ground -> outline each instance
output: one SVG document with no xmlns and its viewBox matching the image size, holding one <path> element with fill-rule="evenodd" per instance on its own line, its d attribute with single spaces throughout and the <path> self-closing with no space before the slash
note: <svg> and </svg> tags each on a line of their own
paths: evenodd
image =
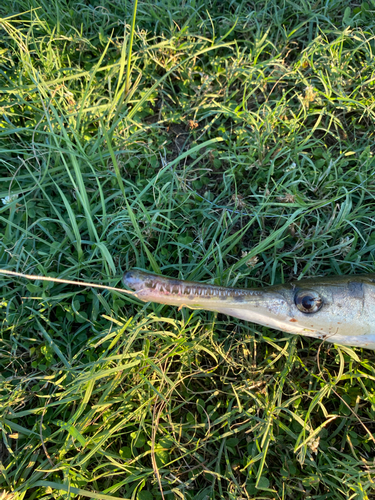
<svg viewBox="0 0 375 500">
<path fill-rule="evenodd" d="M 375 227 L 374 119 L 375 115 L 375 2 L 306 1 L 157 0 L 132 1 L 2 0 L 0 7 L 0 268 L 121 287 L 122 272 L 133 267 L 173 277 L 231 286 L 260 287 L 307 276 L 358 274 L 374 271 Z M 240 499 L 368 499 L 374 497 L 375 389 L 374 351 L 351 349 L 276 331 L 214 313 L 145 304 L 119 293 L 2 276 L 0 280 L 0 496 L 9 499 Z"/>
</svg>

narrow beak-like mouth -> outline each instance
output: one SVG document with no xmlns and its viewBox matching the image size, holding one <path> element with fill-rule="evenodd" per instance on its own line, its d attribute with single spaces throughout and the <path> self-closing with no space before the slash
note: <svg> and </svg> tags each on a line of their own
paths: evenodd
<svg viewBox="0 0 375 500">
<path fill-rule="evenodd" d="M 123 281 L 124 285 L 131 288 L 136 291 L 137 297 L 144 301 L 152 301 L 165 304 L 176 305 L 184 305 L 199 308 L 220 311 L 221 309 L 234 308 L 243 309 L 241 308 L 263 307 L 272 301 L 270 294 L 261 290 L 229 288 L 220 286 L 179 280 L 168 278 L 137 270 L 132 270 L 125 273 L 123 277 Z M 274 294 L 278 301 L 282 298 L 279 294 Z"/>
<path fill-rule="evenodd" d="M 135 295 L 141 300 L 147 302 L 154 302 L 168 305 L 213 311 L 221 313 L 263 325 L 295 332 L 299 328 L 290 322 L 291 312 L 289 303 L 279 291 L 270 287 L 266 290 L 229 288 L 220 286 L 179 280 L 158 276 L 142 271 L 133 270 L 125 273 L 123 280 L 125 285 L 135 290 Z"/>
</svg>

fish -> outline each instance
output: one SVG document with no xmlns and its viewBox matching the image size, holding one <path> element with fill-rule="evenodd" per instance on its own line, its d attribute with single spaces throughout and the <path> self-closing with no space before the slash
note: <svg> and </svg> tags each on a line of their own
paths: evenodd
<svg viewBox="0 0 375 500">
<path fill-rule="evenodd" d="M 260 288 L 234 288 L 175 279 L 135 269 L 127 271 L 123 276 L 123 284 L 134 291 L 134 296 L 144 302 L 154 302 L 167 305 L 218 312 L 260 325 L 290 333 L 316 338 L 336 344 L 375 350 L 375 274 L 317 277 L 308 278 Z"/>
</svg>

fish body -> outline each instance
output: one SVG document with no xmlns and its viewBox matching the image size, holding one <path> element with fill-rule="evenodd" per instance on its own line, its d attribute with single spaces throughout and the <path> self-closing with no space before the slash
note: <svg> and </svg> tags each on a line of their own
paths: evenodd
<svg viewBox="0 0 375 500">
<path fill-rule="evenodd" d="M 123 283 L 134 290 L 136 297 L 145 302 L 154 302 L 176 306 L 215 311 L 255 323 L 294 334 L 300 334 L 332 342 L 338 344 L 375 349 L 375 274 L 352 276 L 335 276 L 306 279 L 259 289 L 251 289 L 231 288 L 168 278 L 137 270 L 124 273 Z"/>
</svg>

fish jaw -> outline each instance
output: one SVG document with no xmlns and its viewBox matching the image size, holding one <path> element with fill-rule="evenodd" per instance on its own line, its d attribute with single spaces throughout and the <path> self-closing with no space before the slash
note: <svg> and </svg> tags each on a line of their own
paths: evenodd
<svg viewBox="0 0 375 500">
<path fill-rule="evenodd" d="M 293 323 L 293 307 L 288 298 L 272 287 L 263 290 L 230 288 L 193 282 L 171 279 L 136 270 L 125 272 L 123 279 L 123 283 L 134 290 L 136 297 L 145 302 L 154 302 L 169 305 L 214 311 L 229 315 L 258 324 L 294 333 L 301 333 L 303 327 Z"/>
</svg>

